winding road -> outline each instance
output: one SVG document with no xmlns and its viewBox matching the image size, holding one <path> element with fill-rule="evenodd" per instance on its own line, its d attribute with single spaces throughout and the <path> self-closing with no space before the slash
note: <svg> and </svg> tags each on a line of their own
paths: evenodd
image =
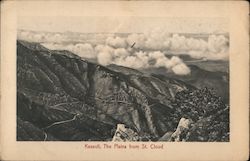
<svg viewBox="0 0 250 161">
<path fill-rule="evenodd" d="M 44 130 L 44 141 L 46 141 L 48 136 L 46 132 Z"/>
<path fill-rule="evenodd" d="M 72 102 L 67 102 L 61 103 L 51 106 L 49 106 L 53 108 L 54 107 L 58 107 L 58 106 L 71 104 L 80 103 L 80 101 L 76 101 Z"/>
<path fill-rule="evenodd" d="M 72 119 L 68 120 L 61 121 L 52 123 L 52 124 L 42 129 L 44 129 L 45 130 L 52 127 L 52 126 L 61 124 L 69 122 L 74 121 L 78 115 L 81 115 L 79 114 L 75 114 L 75 115 Z"/>
<path fill-rule="evenodd" d="M 65 123 L 70 122 L 75 120 L 77 116 L 81 115 L 79 114 L 75 114 L 73 118 L 69 120 L 66 120 L 52 123 L 52 124 L 42 129 L 45 130 L 46 130 L 52 127 L 53 126 Z M 48 136 L 48 134 L 44 131 L 43 130 L 44 134 L 44 141 L 46 141 Z"/>
</svg>

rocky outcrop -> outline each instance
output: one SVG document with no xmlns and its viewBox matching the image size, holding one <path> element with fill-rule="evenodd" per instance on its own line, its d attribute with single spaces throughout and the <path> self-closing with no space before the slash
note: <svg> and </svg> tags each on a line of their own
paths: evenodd
<svg viewBox="0 0 250 161">
<path fill-rule="evenodd" d="M 138 141 L 139 139 L 139 138 L 138 134 L 131 129 L 130 128 L 126 128 L 124 124 L 117 124 L 117 128 L 112 140 L 113 141 L 120 141 L 124 142 L 129 141 Z"/>
<path fill-rule="evenodd" d="M 188 131 L 191 126 L 192 120 L 183 118 L 181 118 L 178 124 L 177 128 L 173 134 L 171 135 L 170 140 L 173 141 L 171 140 L 176 141 L 186 141 L 185 138 L 183 138 L 184 135 L 185 137 Z"/>
</svg>

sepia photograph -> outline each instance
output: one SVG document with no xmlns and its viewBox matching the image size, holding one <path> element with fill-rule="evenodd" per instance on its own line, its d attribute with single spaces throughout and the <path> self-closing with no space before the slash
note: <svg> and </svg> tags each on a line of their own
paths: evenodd
<svg viewBox="0 0 250 161">
<path fill-rule="evenodd" d="M 115 17 L 20 17 L 17 22 L 17 141 L 172 141 L 177 142 L 181 141 L 190 142 L 228 142 L 230 137 L 229 100 L 229 43 L 228 20 L 221 18 L 184 18 L 130 17 L 123 18 Z M 118 29 L 114 33 L 113 28 Z"/>
</svg>

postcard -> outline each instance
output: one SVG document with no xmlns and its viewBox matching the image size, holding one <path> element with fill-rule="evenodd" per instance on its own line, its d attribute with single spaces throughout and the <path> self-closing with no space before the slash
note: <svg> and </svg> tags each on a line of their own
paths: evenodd
<svg viewBox="0 0 250 161">
<path fill-rule="evenodd" d="M 249 151 L 249 8 L 248 2 L 240 1 L 96 1 L 24 1 L 2 1 L 1 6 L 1 131 L 1 160 L 8 160 L 247 160 Z"/>
</svg>

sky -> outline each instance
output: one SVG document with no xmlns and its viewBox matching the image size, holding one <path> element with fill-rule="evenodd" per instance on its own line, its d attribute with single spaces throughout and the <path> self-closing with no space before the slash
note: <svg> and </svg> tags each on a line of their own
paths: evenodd
<svg viewBox="0 0 250 161">
<path fill-rule="evenodd" d="M 19 17 L 17 23 L 18 29 L 21 29 L 37 31 L 60 32 L 64 32 L 69 31 L 73 32 L 90 33 L 142 33 L 147 32 L 156 28 L 164 28 L 164 32 L 177 33 L 209 33 L 207 34 L 216 33 L 227 33 L 229 29 L 228 28 L 228 20 L 224 18 L 194 18 L 190 17 L 188 18 L 180 17 L 176 18 L 162 17 L 133 17 L 129 16 L 117 17 L 113 16 L 103 17 L 96 17 L 86 16 L 82 17 L 78 16 L 65 17 L 55 17 L 51 16 L 47 17 L 27 16 Z"/>
</svg>

